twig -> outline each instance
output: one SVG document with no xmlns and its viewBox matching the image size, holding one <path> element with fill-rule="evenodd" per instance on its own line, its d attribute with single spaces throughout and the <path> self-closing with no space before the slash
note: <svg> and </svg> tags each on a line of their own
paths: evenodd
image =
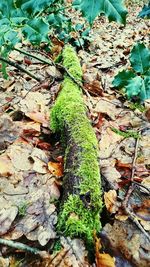
<svg viewBox="0 0 150 267">
<path fill-rule="evenodd" d="M 136 139 L 136 143 L 134 157 L 132 165 L 131 182 L 131 184 L 129 188 L 126 196 L 124 201 L 123 202 L 123 206 L 126 213 L 129 217 L 130 220 L 132 220 L 145 236 L 150 240 L 150 236 L 149 235 L 142 226 L 136 218 L 134 214 L 129 210 L 128 206 L 128 202 L 131 195 L 134 189 L 133 187 L 133 183 L 137 183 L 134 181 L 135 167 L 136 161 L 138 149 L 139 143 L 139 138 Z M 141 131 L 140 132 L 141 134 Z"/>
<path fill-rule="evenodd" d="M 145 189 L 146 190 L 150 193 L 150 188 L 149 188 L 142 184 L 135 181 L 133 181 L 134 184 Z"/>
<path fill-rule="evenodd" d="M 10 65 L 16 68 L 25 73 L 31 77 L 39 82 L 43 81 L 40 79 L 42 78 L 39 78 L 33 74 L 22 67 L 17 63 L 10 60 L 4 58 L 0 56 L 0 60 L 8 64 L 9 65 Z"/>
<path fill-rule="evenodd" d="M 31 54 L 23 50 L 21 50 L 17 48 L 13 49 L 15 50 L 30 57 L 31 57 L 40 61 L 43 63 L 50 65 L 54 65 L 53 61 L 51 61 L 51 62 L 44 59 L 40 58 L 37 56 Z"/>
<path fill-rule="evenodd" d="M 34 91 L 32 90 L 36 91 L 42 87 L 45 82 L 44 80 L 43 83 L 34 85 L 34 86 L 29 89 L 23 97 L 18 95 L 16 96 L 19 97 L 19 98 L 16 102 L 15 104 L 18 104 L 20 102 L 20 97 L 22 101 L 24 99 L 25 99 L 28 94 L 32 91 Z M 5 106 L 11 102 L 17 97 L 15 96 L 10 100 L 9 100 L 5 103 L 1 105 L 0 106 L 1 109 L 4 105 Z M 52 81 L 48 84 L 48 87 L 51 87 L 55 80 L 53 77 Z"/>
<path fill-rule="evenodd" d="M 132 222 L 136 224 L 136 225 L 140 230 L 147 238 L 150 242 L 150 236 L 145 230 L 140 223 L 128 208 L 127 207 L 126 212 L 129 218 Z"/>
<path fill-rule="evenodd" d="M 47 252 L 46 251 L 42 251 L 36 248 L 33 248 L 27 245 L 23 244 L 19 242 L 13 242 L 15 241 L 0 238 L 0 244 L 11 247 L 17 249 L 25 251 L 31 253 L 42 256 L 46 256 Z"/>
<path fill-rule="evenodd" d="M 136 140 L 135 151 L 133 160 L 132 165 L 131 179 L 130 180 L 131 184 L 129 188 L 124 201 L 123 202 L 123 206 L 126 210 L 127 205 L 128 207 L 128 202 L 131 195 L 134 189 L 132 184 L 133 184 L 134 181 L 135 167 L 137 156 L 138 149 L 139 143 L 139 136 Z"/>
<path fill-rule="evenodd" d="M 92 99 L 92 98 L 88 92 L 84 87 L 82 84 L 83 83 L 81 83 L 73 77 L 65 67 L 60 64 L 56 63 L 57 64 L 54 63 L 56 66 L 57 67 L 60 69 L 64 70 L 67 74 L 72 80 L 72 81 L 78 85 L 85 93 L 87 97 L 88 97 L 90 102 L 93 107 L 94 105 Z"/>
</svg>

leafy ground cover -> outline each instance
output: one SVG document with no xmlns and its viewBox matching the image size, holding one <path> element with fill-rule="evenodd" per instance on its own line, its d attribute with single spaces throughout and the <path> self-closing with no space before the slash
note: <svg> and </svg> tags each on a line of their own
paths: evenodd
<svg viewBox="0 0 150 267">
<path fill-rule="evenodd" d="M 53 38 L 53 48 L 46 53 L 42 46 L 38 49 L 32 47 L 28 41 L 24 39 L 16 47 L 19 51 L 13 50 L 9 55 L 9 59 L 30 71 L 39 81 L 11 66 L 7 66 L 8 81 L 4 79 L 3 75 L 0 76 L 0 228 L 1 244 L 0 265 L 5 266 L 93 266 L 91 262 L 95 262 L 99 266 L 149 266 L 149 235 L 150 227 L 149 204 L 150 178 L 149 174 L 150 158 L 149 148 L 150 120 L 150 103 L 148 97 L 142 97 L 142 103 L 136 98 L 128 100 L 124 91 L 116 89 L 117 73 L 129 72 L 144 80 L 143 72 L 135 69 L 129 54 L 140 43 L 149 50 L 149 33 L 150 21 L 137 17 L 143 6 L 138 3 L 128 2 L 128 9 L 129 13 L 125 27 L 114 22 L 109 23 L 105 17 L 99 17 L 95 20 L 91 33 L 91 41 L 85 49 L 81 42 L 78 52 L 84 74 L 84 99 L 89 111 L 88 115 L 96 134 L 98 141 L 103 190 L 104 206 L 101 221 L 103 228 L 99 236 L 95 236 L 95 254 L 90 261 L 87 256 L 89 248 L 85 246 L 83 239 L 72 239 L 57 232 L 57 221 L 58 209 L 61 196 L 61 187 L 63 179 L 63 150 L 61 146 L 60 137 L 53 134 L 49 129 L 50 122 L 49 111 L 61 89 L 60 82 L 63 77 L 63 72 L 52 60 L 57 56 L 64 46 L 64 42 Z M 83 19 L 79 13 L 75 13 L 70 9 L 68 16 L 74 22 L 75 14 L 82 25 Z M 26 245 L 13 248 L 2 242 L 4 239 Z M 28 55 L 21 54 L 20 50 L 26 51 Z M 38 56 L 46 63 L 38 61 Z M 150 89 L 147 85 L 147 93 Z M 148 71 L 147 66 L 144 71 Z M 37 253 L 38 257 L 33 254 Z"/>
</svg>

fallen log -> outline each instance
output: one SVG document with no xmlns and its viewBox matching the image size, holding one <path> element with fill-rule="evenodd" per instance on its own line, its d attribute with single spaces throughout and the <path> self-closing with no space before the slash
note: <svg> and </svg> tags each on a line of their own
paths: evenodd
<svg viewBox="0 0 150 267">
<path fill-rule="evenodd" d="M 79 236 L 84 236 L 87 241 L 93 241 L 93 231 L 99 232 L 101 228 L 100 219 L 100 213 L 102 208 L 101 191 L 101 184 L 98 157 L 98 143 L 93 129 L 87 117 L 87 110 L 82 95 L 82 91 L 79 85 L 82 81 L 82 71 L 79 60 L 74 49 L 70 46 L 66 46 L 64 49 L 62 54 L 64 67 L 70 75 L 66 74 L 62 83 L 61 90 L 51 111 L 50 116 L 50 125 L 53 132 L 61 132 L 62 141 L 65 146 L 65 158 L 64 169 L 65 171 L 63 181 L 63 191 L 62 202 L 58 219 L 58 229 L 66 235 L 72 237 Z"/>
</svg>

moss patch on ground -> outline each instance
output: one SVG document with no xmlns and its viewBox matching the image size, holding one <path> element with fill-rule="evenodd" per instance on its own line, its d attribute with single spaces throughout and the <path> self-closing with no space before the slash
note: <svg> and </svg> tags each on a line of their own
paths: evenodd
<svg viewBox="0 0 150 267">
<path fill-rule="evenodd" d="M 98 143 L 93 129 L 86 115 L 87 111 L 82 95 L 82 92 L 78 85 L 67 75 L 66 75 L 62 84 L 62 88 L 52 109 L 50 114 L 51 124 L 51 129 L 55 132 L 59 130 L 66 145 L 65 156 L 65 164 L 64 168 L 66 173 L 69 173 L 80 178 L 80 182 L 79 185 L 73 185 L 78 187 L 80 194 L 70 194 L 67 199 L 63 204 L 59 215 L 58 226 L 59 230 L 63 231 L 67 235 L 74 237 L 75 236 L 85 236 L 86 239 L 91 241 L 93 238 L 93 230 L 100 231 L 101 226 L 100 221 L 100 213 L 102 208 L 101 191 L 101 184 L 98 157 Z M 79 60 L 74 49 L 70 46 L 66 46 L 63 52 L 63 65 L 74 78 L 77 82 L 82 82 L 82 71 Z M 72 156 L 73 158 L 71 166 L 68 167 L 67 162 L 70 156 L 70 152 L 73 146 L 75 147 L 75 155 Z M 65 168 L 67 164 L 67 169 Z"/>
</svg>

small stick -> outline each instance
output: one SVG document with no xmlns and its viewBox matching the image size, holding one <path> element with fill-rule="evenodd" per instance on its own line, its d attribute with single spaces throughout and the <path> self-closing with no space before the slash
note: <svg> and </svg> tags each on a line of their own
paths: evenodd
<svg viewBox="0 0 150 267">
<path fill-rule="evenodd" d="M 142 184 L 135 181 L 133 181 L 134 184 L 145 189 L 146 190 L 150 193 L 150 188 L 149 188 Z"/>
<path fill-rule="evenodd" d="M 32 55 L 29 53 L 23 50 L 17 49 L 19 48 L 14 48 L 14 50 L 15 50 L 30 57 L 31 57 L 40 61 L 43 63 L 50 65 L 51 65 L 55 64 L 51 61 L 51 62 L 44 59 L 37 57 L 39 56 Z"/>
<path fill-rule="evenodd" d="M 41 79 L 36 76 L 22 67 L 17 63 L 10 60 L 4 58 L 0 56 L 0 60 L 8 64 L 9 65 L 10 65 L 16 68 L 25 73 L 31 77 L 39 82 L 41 82 Z"/>
<path fill-rule="evenodd" d="M 134 189 L 132 184 L 133 184 L 134 181 L 135 167 L 137 155 L 139 143 L 139 136 L 136 140 L 135 151 L 133 160 L 132 165 L 132 166 L 131 181 L 130 179 L 131 183 L 131 184 L 129 188 L 124 201 L 123 202 L 123 206 L 126 207 L 128 206 L 128 201 Z"/>
<path fill-rule="evenodd" d="M 130 213 L 130 211 L 127 207 L 126 211 L 127 215 L 128 215 L 130 220 L 134 223 L 136 224 L 136 225 L 147 238 L 150 242 L 150 236 L 145 230 L 140 223 L 136 218 L 134 215 L 134 213 L 133 215 L 131 211 Z"/>
<path fill-rule="evenodd" d="M 72 80 L 72 81 L 78 85 L 85 93 L 87 97 L 88 97 L 90 102 L 93 108 L 94 105 L 92 99 L 92 98 L 88 92 L 80 82 L 73 77 L 65 67 L 60 64 L 56 63 L 56 65 L 55 63 L 56 67 L 60 68 L 58 69 L 63 69 Z"/>
<path fill-rule="evenodd" d="M 46 256 L 47 252 L 46 251 L 42 251 L 36 248 L 33 248 L 27 245 L 23 244 L 19 242 L 13 242 L 15 241 L 0 238 L 0 244 L 11 247 L 17 249 L 21 250 L 34 254 L 41 256 Z"/>
</svg>

